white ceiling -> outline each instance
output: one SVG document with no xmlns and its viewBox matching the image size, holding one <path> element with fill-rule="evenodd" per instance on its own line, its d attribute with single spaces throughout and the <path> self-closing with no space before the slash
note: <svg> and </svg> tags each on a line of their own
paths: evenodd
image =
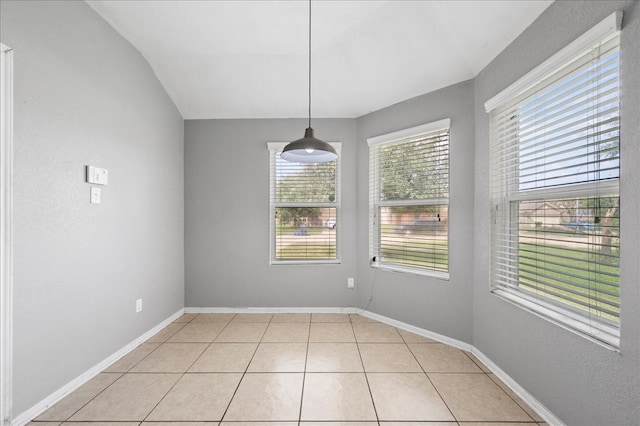
<svg viewBox="0 0 640 426">
<path fill-rule="evenodd" d="M 308 1 L 146 1 L 87 0 L 88 4 L 143 54 L 185 119 L 224 118 L 275 118 L 306 117 L 308 112 Z M 356 117 L 415 96 L 473 78 L 547 8 L 553 1 L 314 1 L 312 5 L 312 117 Z"/>
</svg>

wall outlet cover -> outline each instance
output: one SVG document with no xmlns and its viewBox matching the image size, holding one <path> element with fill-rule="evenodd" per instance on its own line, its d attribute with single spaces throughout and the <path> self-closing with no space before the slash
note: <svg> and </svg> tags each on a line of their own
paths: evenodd
<svg viewBox="0 0 640 426">
<path fill-rule="evenodd" d="M 98 187 L 91 187 L 90 192 L 90 203 L 95 204 L 100 204 L 101 202 L 101 189 Z"/>
</svg>

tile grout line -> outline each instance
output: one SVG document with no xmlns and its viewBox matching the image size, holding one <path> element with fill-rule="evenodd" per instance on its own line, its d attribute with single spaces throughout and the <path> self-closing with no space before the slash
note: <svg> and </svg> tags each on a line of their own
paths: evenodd
<svg viewBox="0 0 640 426">
<path fill-rule="evenodd" d="M 413 357 L 420 367 L 423 373 L 429 382 L 436 392 L 447 409 L 458 425 L 459 421 L 447 402 L 446 402 L 444 398 L 431 379 L 429 375 L 417 358 L 411 349 L 411 348 L 401 333 L 401 336 L 407 348 Z"/>
<path fill-rule="evenodd" d="M 161 330 L 145 342 L 143 343 L 159 343 L 160 345 L 168 342 L 169 338 L 170 339 L 179 332 L 188 324 L 193 320 L 192 318 L 192 320 L 184 322 L 177 322 L 175 321 L 169 324 L 165 328 L 172 324 L 182 324 L 182 326 L 178 329 L 174 331 L 171 335 L 167 336 L 167 338 L 162 341 L 158 342 L 158 341 L 154 342 L 150 342 L 150 339 L 153 339 L 158 334 L 162 332 L 162 330 Z"/>
<path fill-rule="evenodd" d="M 481 371 L 481 373 L 485 375 L 490 380 L 495 383 L 498 388 L 508 396 L 534 423 L 538 423 L 520 403 L 515 399 L 496 382 L 491 376 L 496 376 L 491 372 L 486 372 L 484 366 L 479 364 L 481 362 L 478 360 L 476 361 L 467 351 L 461 350 Z"/>
<path fill-rule="evenodd" d="M 364 364 L 361 353 L 360 348 L 359 342 L 355 333 L 353 322 L 349 316 L 350 322 L 355 341 L 363 371 L 363 372 L 371 400 L 378 425 L 380 426 L 380 419 L 377 410 L 374 398 L 372 393 L 370 384 L 368 378 L 369 380 Z"/>
<path fill-rule="evenodd" d="M 498 388 L 508 396 L 521 410 L 525 412 L 525 414 L 531 418 L 531 420 L 537 424 L 538 422 L 537 420 L 532 417 L 529 413 L 517 400 L 512 397 L 510 393 L 505 391 L 491 376 L 496 376 L 492 373 L 487 373 L 483 371 L 488 378 L 494 383 L 498 386 Z"/>
<path fill-rule="evenodd" d="M 186 374 L 189 369 L 195 361 L 195 359 L 185 370 L 184 372 L 180 374 L 180 376 L 174 383 L 160 399 L 153 407 L 144 417 L 140 423 L 140 424 L 144 423 L 151 414 L 162 402 L 167 396 L 175 387 Z M 193 321 L 197 316 L 197 315 L 190 320 L 186 322 L 185 325 L 170 336 L 162 343 L 155 349 L 157 349 L 164 344 L 168 342 L 169 339 L 175 335 Z M 196 360 L 206 351 L 206 347 L 201 354 L 196 359 Z M 167 373 L 159 373 L 162 374 L 167 374 Z M 158 372 L 153 374 L 159 374 Z M 173 373 L 168 373 L 169 375 Z"/>
<path fill-rule="evenodd" d="M 217 334 L 213 338 L 211 342 L 174 342 L 177 343 L 209 343 L 199 356 L 197 356 L 195 360 L 191 363 L 187 369 L 186 369 L 185 373 L 186 375 L 189 371 L 208 349 L 214 344 L 215 340 L 228 326 L 236 315 L 235 313 L 231 318 Z M 188 323 L 191 323 L 198 316 L 196 316 Z M 216 324 L 215 322 L 209 323 L 204 324 Z"/>
<path fill-rule="evenodd" d="M 132 374 L 131 371 L 133 368 L 145 359 L 158 349 L 163 344 L 174 335 L 180 331 L 183 327 L 191 321 L 187 321 L 181 328 L 177 330 L 169 336 L 167 338 L 164 342 L 150 342 L 153 343 L 159 343 L 158 346 L 151 351 L 141 359 L 130 367 L 124 372 L 105 372 L 104 370 L 97 374 L 119 374 L 119 377 L 95 395 L 91 398 L 85 403 L 62 421 L 61 424 L 69 422 L 70 419 L 81 411 L 85 407 L 110 388 L 127 374 Z M 139 347 L 143 344 L 149 342 L 147 341 L 143 342 L 135 348 Z M 120 361 L 118 360 L 113 363 Z M 142 423 L 141 421 L 138 423 Z"/>
<path fill-rule="evenodd" d="M 218 426 L 224 421 L 230 407 L 236 395 L 239 388 L 243 381 L 254 358 L 268 328 L 272 321 L 273 315 L 272 316 L 260 339 L 257 343 L 253 354 L 246 367 L 230 399 L 228 404 L 219 421 L 218 422 Z M 241 342 L 244 343 L 256 343 L 254 342 Z M 231 323 L 231 321 L 228 322 Z"/>
<path fill-rule="evenodd" d="M 159 400 L 143 418 L 142 420 L 123 420 L 115 422 L 131 422 L 141 426 L 167 397 L 182 379 L 188 374 L 203 373 L 207 374 L 214 373 L 229 373 L 236 374 L 241 373 L 239 381 L 220 419 L 221 420 L 180 420 L 174 421 L 179 423 L 192 422 L 196 422 L 204 425 L 204 422 L 214 422 L 218 424 L 214 426 L 220 426 L 224 419 L 246 375 L 251 374 L 248 370 L 255 359 L 258 350 L 262 344 L 279 343 L 299 343 L 294 341 L 274 342 L 266 342 L 265 339 L 271 325 L 278 322 L 274 322 L 275 314 L 272 315 L 256 345 L 253 353 L 243 372 L 239 371 L 217 372 L 213 371 L 193 372 L 189 371 L 203 356 L 206 351 L 210 349 L 215 342 L 215 340 L 232 322 L 237 315 L 235 313 L 224 325 L 221 329 L 210 342 L 168 342 L 173 337 L 196 319 L 198 315 L 194 316 L 191 320 L 184 322 L 183 326 L 174 332 L 162 342 L 152 342 L 146 341 L 141 343 L 138 347 L 146 343 L 158 343 L 158 345 L 142 358 L 134 363 L 131 367 L 121 369 L 127 371 L 117 371 L 109 372 L 105 371 L 109 366 L 97 374 L 118 374 L 115 380 L 101 390 L 69 415 L 62 421 L 57 420 L 53 421 L 63 426 L 74 425 L 70 420 L 88 405 L 126 376 L 136 374 L 163 374 L 179 376 Z M 184 344 L 203 343 L 207 343 L 202 351 L 186 368 L 183 372 L 164 372 L 160 371 L 132 372 L 132 370 L 155 352 L 163 345 L 169 343 Z M 544 424 L 544 422 L 538 422 L 528 411 L 529 406 L 525 402 L 520 403 L 506 390 L 500 385 L 498 377 L 493 373 L 485 371 L 485 368 L 465 350 L 459 350 L 481 370 L 477 373 L 461 371 L 441 372 L 435 371 L 431 373 L 445 374 L 452 376 L 458 374 L 484 374 L 501 391 L 508 396 L 511 401 L 525 413 L 530 420 L 524 421 L 516 421 L 524 425 L 533 425 Z M 355 330 L 359 321 L 353 321 L 352 315 L 347 314 L 348 322 L 350 326 L 362 368 L 365 378 L 376 417 L 378 426 L 383 424 L 379 417 L 368 376 L 370 374 L 366 370 L 360 346 L 360 344 L 374 343 L 378 344 L 383 343 L 396 343 L 394 342 L 359 342 L 356 335 Z M 309 322 L 293 321 L 285 321 L 282 323 L 303 323 L 307 324 L 308 330 L 306 342 L 306 350 L 304 363 L 302 383 L 302 388 L 300 396 L 300 407 L 298 413 L 298 417 L 297 426 L 304 426 L 306 422 L 302 418 L 305 386 L 311 340 L 310 339 L 311 327 L 313 323 L 313 317 L 311 314 Z M 421 371 L 426 377 L 454 419 L 452 425 L 461 424 L 447 403 L 422 364 L 418 361 L 417 356 L 410 347 L 410 343 L 419 344 L 422 342 L 410 342 L 402 334 L 398 328 L 392 327 L 400 336 L 401 340 L 419 366 Z M 97 425 L 101 422 L 114 422 L 106 418 L 103 420 L 87 420 L 86 423 L 93 423 Z M 296 420 L 269 420 L 265 421 L 258 421 L 271 423 L 276 422 L 293 422 Z M 364 422 L 375 422 L 372 420 L 342 420 L 341 422 Z M 245 338 L 242 342 L 216 342 L 221 344 L 230 343 L 256 343 L 254 342 L 246 342 Z M 329 426 L 329 423 L 339 420 L 332 420 L 324 421 L 316 420 L 315 422 L 325 423 Z M 33 419 L 34 424 L 40 423 L 49 422 L 45 420 L 40 421 Z M 320 321 L 317 323 L 336 323 L 336 321 Z M 277 373 L 277 371 L 267 371 L 268 369 L 263 373 Z M 255 421 L 247 420 L 247 422 L 253 423 L 257 426 Z M 160 422 L 171 421 L 169 420 L 156 420 Z M 239 321 L 236 323 L 245 323 L 245 321 Z M 291 373 L 297 373 L 297 371 L 291 371 Z M 439 343 L 437 342 L 426 342 L 429 343 Z M 452 345 L 445 344 L 447 347 Z"/>
<path fill-rule="evenodd" d="M 300 399 L 300 407 L 298 417 L 298 426 L 300 426 L 302 421 L 302 413 L 304 397 L 304 390 L 306 379 L 306 374 L 308 359 L 310 341 L 311 323 L 311 314 L 310 316 L 310 321 L 308 325 L 308 329 L 306 347 L 305 362 L 303 372 L 303 377 L 301 394 Z"/>
<path fill-rule="evenodd" d="M 75 415 L 91 402 L 122 378 L 127 373 L 105 373 L 108 374 L 120 374 L 120 376 L 110 384 L 103 389 L 91 398 L 79 408 L 63 420 L 62 419 L 61 424 L 67 422 Z M 104 374 L 101 372 L 97 374 Z M 52 405 L 49 409 L 53 407 Z M 48 422 L 47 420 L 43 422 Z"/>
<path fill-rule="evenodd" d="M 235 314 L 225 325 L 222 329 L 204 349 L 196 359 L 187 367 L 183 373 L 171 373 L 149 372 L 146 374 L 180 374 L 180 377 L 176 381 L 168 390 L 162 397 L 146 415 L 140 423 L 140 424 L 144 423 L 153 412 L 162 402 L 167 396 L 184 377 L 188 374 L 189 370 L 202 356 L 207 349 L 212 345 L 216 338 L 228 325 L 235 316 Z M 198 314 L 189 321 L 187 321 L 183 327 L 167 338 L 167 340 L 159 345 L 158 348 L 163 344 L 168 343 L 182 344 L 199 343 L 207 343 L 205 342 L 168 342 L 169 339 L 175 335 L 189 324 L 193 322 L 200 314 Z M 152 351 L 153 353 L 157 348 Z"/>
</svg>

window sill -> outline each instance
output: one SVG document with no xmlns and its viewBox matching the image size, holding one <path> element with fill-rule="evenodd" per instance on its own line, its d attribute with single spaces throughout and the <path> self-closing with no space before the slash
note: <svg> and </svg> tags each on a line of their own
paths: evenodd
<svg viewBox="0 0 640 426">
<path fill-rule="evenodd" d="M 506 290 L 497 288 L 493 288 L 491 292 L 500 298 L 510 303 L 514 304 L 535 315 L 559 326 L 567 330 L 575 333 L 609 350 L 616 352 L 620 352 L 620 344 L 619 329 L 603 324 L 593 323 L 589 323 L 589 319 L 572 311 L 538 300 Z"/>
<path fill-rule="evenodd" d="M 450 277 L 449 273 L 447 272 L 434 271 L 408 267 L 378 263 L 372 263 L 371 268 L 414 275 L 433 278 L 445 281 L 449 281 Z"/>
</svg>

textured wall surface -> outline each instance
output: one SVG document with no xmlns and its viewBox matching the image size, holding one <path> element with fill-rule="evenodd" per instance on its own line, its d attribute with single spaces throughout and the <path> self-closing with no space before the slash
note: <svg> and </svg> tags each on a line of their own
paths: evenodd
<svg viewBox="0 0 640 426">
<path fill-rule="evenodd" d="M 358 307 L 365 308 L 368 303 L 369 296 L 374 295 L 368 310 L 466 342 L 472 343 L 472 322 L 473 208 L 474 124 L 473 99 L 473 81 L 468 81 L 438 91 L 411 99 L 364 116 L 357 119 L 358 149 L 357 169 L 358 175 L 357 187 L 358 213 L 357 229 L 358 235 L 358 279 L 361 289 L 358 293 Z M 369 266 L 368 251 L 368 149 L 367 138 L 435 121 L 444 118 L 451 118 L 450 143 L 449 263 L 450 281 L 407 274 L 373 269 Z"/>
<path fill-rule="evenodd" d="M 312 124 L 317 137 L 327 141 L 342 143 L 341 167 L 342 193 L 342 212 L 338 226 L 341 233 L 342 263 L 318 265 L 269 265 L 269 153 L 266 142 L 285 142 L 301 138 L 307 125 L 306 119 L 270 119 L 266 120 L 186 120 L 185 125 L 185 213 L 186 307 L 348 307 L 354 304 L 355 291 L 347 289 L 347 277 L 355 277 L 355 119 L 315 119 Z"/>
<path fill-rule="evenodd" d="M 14 287 L 14 418 L 136 338 L 184 306 L 183 225 L 183 120 L 142 56 L 83 2 L 1 1 L 1 41 L 14 49 L 14 152 L 15 156 L 14 219 L 15 280 Z M 89 184 L 84 182 L 85 164 L 109 169 L 109 185 L 102 189 L 102 205 L 89 204 Z M 144 298 L 144 312 L 135 315 L 135 299 Z"/>
<path fill-rule="evenodd" d="M 0 39 L 15 50 L 15 220 L 14 417 L 185 306 L 190 307 L 348 307 L 355 306 L 473 344 L 569 426 L 636 425 L 640 416 L 640 110 L 640 12 L 637 1 L 557 1 L 475 79 L 417 97 L 355 119 L 320 119 L 313 122 L 318 138 L 342 143 L 341 265 L 269 266 L 269 161 L 266 143 L 301 138 L 307 120 L 195 120 L 184 122 L 142 56 L 83 2 L 18 2 L 0 1 Z M 485 102 L 618 8 L 625 11 L 622 45 L 621 313 L 622 333 L 621 352 L 613 352 L 492 296 L 489 292 L 489 140 Z M 370 269 L 368 255 L 368 138 L 444 118 L 451 117 L 450 281 Z M 109 168 L 110 184 L 103 188 L 102 205 L 91 205 L 83 168 L 88 164 Z M 144 312 L 134 314 L 134 300 L 144 298 Z M 356 277 L 356 290 L 346 289 L 346 277 Z"/>
<path fill-rule="evenodd" d="M 476 122 L 475 201 L 474 334 L 473 344 L 568 425 L 592 426 L 611 425 L 638 425 L 640 420 L 640 192 L 640 109 L 639 105 L 640 81 L 640 10 L 638 2 L 592 1 L 557 1 L 511 45 L 496 58 L 475 80 Z M 624 10 L 623 29 L 621 38 L 622 82 L 621 109 L 621 272 L 620 283 L 621 305 L 621 353 L 613 352 L 491 295 L 488 290 L 490 258 L 489 183 L 485 178 L 489 173 L 489 118 L 482 104 L 616 10 Z"/>
</svg>

